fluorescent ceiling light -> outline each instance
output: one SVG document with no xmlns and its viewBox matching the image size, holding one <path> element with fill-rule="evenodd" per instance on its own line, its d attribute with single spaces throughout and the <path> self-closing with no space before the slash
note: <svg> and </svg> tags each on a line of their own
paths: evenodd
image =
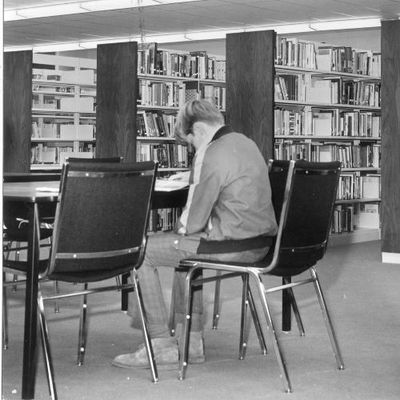
<svg viewBox="0 0 400 400">
<path fill-rule="evenodd" d="M 325 30 L 339 30 L 354 29 L 376 27 L 381 27 L 381 20 L 377 18 L 366 18 L 364 19 L 352 19 L 336 21 L 323 21 L 316 23 L 312 23 L 308 26 L 313 30 L 318 30 L 316 31 Z"/>
<path fill-rule="evenodd" d="M 59 4 L 33 7 L 4 10 L 4 20 L 5 22 L 23 19 L 39 18 L 64 15 L 83 13 L 131 8 L 135 8 L 151 6 L 158 6 L 167 4 L 184 3 L 198 1 L 204 1 L 202 0 L 99 0 L 95 1 L 85 1 Z"/>
</svg>

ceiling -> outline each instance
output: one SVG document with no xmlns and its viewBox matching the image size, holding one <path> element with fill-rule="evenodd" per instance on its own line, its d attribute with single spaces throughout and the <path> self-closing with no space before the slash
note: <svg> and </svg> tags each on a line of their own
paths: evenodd
<svg viewBox="0 0 400 400">
<path fill-rule="evenodd" d="M 310 23 L 329 20 L 341 20 L 363 18 L 398 19 L 400 15 L 400 0 L 200 0 L 193 2 L 125 9 L 29 19 L 8 22 L 4 22 L 4 47 L 41 46 L 52 43 L 100 41 L 112 38 L 124 38 L 143 34 L 150 39 L 152 35 L 160 35 L 196 31 L 205 31 L 223 29 L 252 29 L 256 25 L 271 26 L 299 23 Z M 75 0 L 42 0 L 4 0 L 4 10 L 48 4 L 71 3 Z"/>
</svg>

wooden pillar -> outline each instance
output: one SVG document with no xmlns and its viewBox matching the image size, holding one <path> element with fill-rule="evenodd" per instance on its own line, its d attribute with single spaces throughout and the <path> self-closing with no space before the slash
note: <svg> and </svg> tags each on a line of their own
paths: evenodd
<svg viewBox="0 0 400 400">
<path fill-rule="evenodd" d="M 382 202 L 381 207 L 382 237 L 382 258 L 384 262 L 391 262 L 400 263 L 400 21 L 386 21 L 382 22 L 381 37 L 382 67 L 382 90 L 381 94 L 382 122 L 381 193 Z"/>
<path fill-rule="evenodd" d="M 23 172 L 25 173 L 30 171 L 31 146 L 31 138 L 32 120 L 31 116 L 32 102 L 32 51 L 23 51 L 19 52 L 8 52 L 4 53 L 4 89 L 3 93 L 4 111 L 4 120 L 3 125 L 4 137 L 3 156 L 4 164 L 3 168 L 4 172 Z"/>
<path fill-rule="evenodd" d="M 259 147 L 266 160 L 273 157 L 274 119 L 274 77 L 275 31 L 254 32 L 228 34 L 226 40 L 226 112 L 227 122 L 235 130 L 243 133 L 254 140 Z"/>
<path fill-rule="evenodd" d="M 124 157 L 124 161 L 136 161 L 136 135 L 137 87 L 137 42 L 122 43 L 101 45 L 97 46 L 97 96 L 96 119 L 96 157 L 109 157 L 120 156 Z"/>
</svg>

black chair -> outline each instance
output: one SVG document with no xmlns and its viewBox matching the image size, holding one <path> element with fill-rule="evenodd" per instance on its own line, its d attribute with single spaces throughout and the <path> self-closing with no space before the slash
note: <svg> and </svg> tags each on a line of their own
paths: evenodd
<svg viewBox="0 0 400 400">
<path fill-rule="evenodd" d="M 14 254 L 15 260 L 19 261 L 21 254 L 27 250 L 28 223 L 27 218 L 27 208 L 23 203 L 3 202 L 3 221 L 4 225 L 3 234 L 3 255 L 7 259 Z M 50 246 L 51 237 L 53 233 L 53 227 L 56 204 L 39 204 L 40 229 L 41 247 L 42 249 Z M 4 182 L 38 182 L 55 181 L 60 180 L 61 174 L 54 172 L 32 172 L 30 173 L 9 173 L 4 175 Z M 122 162 L 123 157 L 92 158 L 90 159 L 69 157 L 66 162 L 78 165 L 96 163 L 117 163 Z M 3 290 L 3 348 L 8 349 L 8 323 L 7 294 L 6 290 Z M 17 273 L 14 273 L 11 285 L 16 290 L 18 284 L 23 284 L 25 280 L 19 278 Z M 6 274 L 3 272 L 4 289 L 11 284 L 6 278 Z M 58 282 L 54 280 L 54 289 L 57 294 L 58 291 Z M 54 310 L 57 314 L 59 310 L 58 303 L 55 302 Z M 82 356 L 80 360 L 78 357 L 78 364 L 84 363 Z M 24 273 L 23 270 L 18 273 Z"/>
<path fill-rule="evenodd" d="M 82 164 L 66 163 L 63 167 L 58 205 L 56 212 L 50 257 L 42 267 L 42 276 L 49 280 L 56 280 L 60 282 L 83 283 L 104 281 L 125 273 L 132 273 L 131 282 L 126 286 L 135 291 L 139 306 L 145 343 L 153 381 L 159 380 L 147 327 L 136 270 L 142 264 L 147 238 L 147 226 L 157 167 L 152 161 L 142 163 L 92 163 Z M 46 300 L 86 295 L 111 290 L 122 290 L 120 285 L 97 287 L 87 290 L 44 297 L 40 289 L 38 294 L 39 320 L 50 393 L 53 399 L 57 397 L 48 335 L 48 331 L 43 304 Z M 10 263 L 9 267 L 18 267 Z"/>
<path fill-rule="evenodd" d="M 188 271 L 185 290 L 186 316 L 182 331 L 181 352 L 179 371 L 179 378 L 184 380 L 188 364 L 188 355 L 191 307 L 193 288 L 207 282 L 239 276 L 243 279 L 241 347 L 245 346 L 249 328 L 246 303 L 253 301 L 248 278 L 253 278 L 255 283 L 272 341 L 286 392 L 291 392 L 292 388 L 280 344 L 275 332 L 275 325 L 272 319 L 269 305 L 267 299 L 267 294 L 284 290 L 288 291 L 301 333 L 304 331 L 293 293 L 293 288 L 310 283 L 314 285 L 327 328 L 338 368 L 344 369 L 343 361 L 315 268 L 316 263 L 324 256 L 327 246 L 340 170 L 340 162 L 324 163 L 312 163 L 304 161 L 274 161 L 270 166 L 270 178 L 274 207 L 279 225 L 278 232 L 269 253 L 263 261 L 251 264 L 241 263 L 226 263 L 192 259 L 181 260 L 179 267 Z M 279 286 L 266 289 L 262 280 L 263 275 L 272 275 L 282 277 L 285 283 Z M 195 277 L 203 270 L 214 270 L 221 273 L 213 277 L 201 279 Z M 291 283 L 291 278 L 308 270 L 312 274 L 310 278 L 299 277 L 297 281 Z M 253 318 L 257 324 L 258 314 L 253 312 Z"/>
</svg>

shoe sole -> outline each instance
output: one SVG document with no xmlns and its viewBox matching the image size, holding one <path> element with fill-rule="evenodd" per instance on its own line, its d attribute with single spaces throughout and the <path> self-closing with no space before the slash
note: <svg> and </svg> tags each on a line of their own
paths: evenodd
<svg viewBox="0 0 400 400">
<path fill-rule="evenodd" d="M 120 363 L 113 361 L 110 363 L 115 367 L 125 369 L 150 369 L 150 365 L 149 364 L 139 365 L 129 365 Z M 174 363 L 159 363 L 155 362 L 157 370 L 169 370 L 178 369 L 178 362 Z"/>
</svg>

